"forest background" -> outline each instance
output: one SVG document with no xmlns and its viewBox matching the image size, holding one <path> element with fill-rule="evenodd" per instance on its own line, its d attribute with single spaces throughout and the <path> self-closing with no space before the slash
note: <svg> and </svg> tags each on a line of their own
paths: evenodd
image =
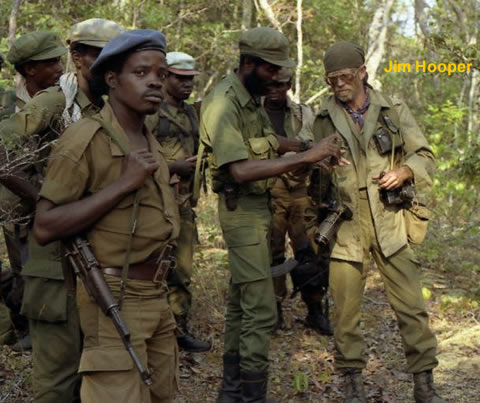
<svg viewBox="0 0 480 403">
<path fill-rule="evenodd" d="M 5 56 L 14 38 L 32 30 L 51 30 L 65 38 L 70 25 L 88 18 L 99 17 L 114 20 L 129 29 L 138 28 L 156 29 L 166 34 L 170 51 L 183 51 L 193 55 L 202 74 L 198 77 L 192 99 L 201 99 L 223 76 L 236 67 L 238 60 L 238 39 L 242 30 L 256 26 L 272 26 L 284 32 L 291 42 L 290 53 L 297 63 L 292 97 L 317 109 L 328 94 L 322 62 L 323 53 L 328 46 L 339 40 L 354 40 L 368 50 L 366 63 L 370 82 L 388 94 L 405 99 L 432 146 L 437 158 L 437 170 L 430 202 L 433 215 L 427 240 L 418 251 L 425 272 L 424 295 L 433 310 L 433 319 L 445 319 L 445 330 L 457 336 L 459 331 L 469 331 L 460 341 L 480 336 L 479 315 L 480 287 L 480 141 L 477 134 L 480 126 L 479 105 L 480 71 L 479 28 L 480 0 L 225 0 L 68 0 L 0 0 L 0 50 Z M 199 208 L 201 248 L 197 268 L 225 266 L 226 261 L 215 216 L 214 196 L 204 198 Z M 288 377 L 279 379 L 280 384 L 288 383 L 287 391 L 279 391 L 282 395 L 316 400 L 312 396 L 336 382 L 330 372 L 323 379 L 315 378 L 318 368 L 300 369 L 296 365 Z M 200 275 L 194 286 L 198 289 L 198 300 L 214 305 L 220 322 L 223 315 L 224 285 L 217 286 L 218 295 L 213 295 L 204 287 L 211 275 L 216 279 L 226 277 L 213 269 Z M 414 67 L 417 60 L 429 63 L 472 63 L 474 67 L 470 73 L 416 73 Z M 412 72 L 384 73 L 390 60 L 412 65 Z M 14 70 L 10 65 L 0 73 L 0 87 L 13 87 Z M 479 370 L 480 346 L 478 340 L 463 355 L 477 357 L 473 365 Z M 459 389 L 458 401 L 467 401 L 468 379 L 461 378 L 465 383 Z M 199 331 L 206 334 L 215 333 L 215 325 L 207 329 L 198 324 Z M 388 401 L 391 389 L 384 387 L 381 401 Z M 193 362 L 192 367 L 213 364 Z M 0 381 L 11 378 L 2 375 L 0 364 Z M 331 385 L 328 393 L 337 396 Z M 331 342 L 325 342 L 327 354 Z M 375 304 L 383 304 L 371 296 Z M 221 334 L 221 321 L 217 330 Z M 403 401 L 401 397 L 390 401 Z M 373 277 L 372 284 L 380 277 Z"/>
</svg>

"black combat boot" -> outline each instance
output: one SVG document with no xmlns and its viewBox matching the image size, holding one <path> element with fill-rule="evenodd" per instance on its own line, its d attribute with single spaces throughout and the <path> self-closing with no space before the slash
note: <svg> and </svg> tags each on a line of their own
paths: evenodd
<svg viewBox="0 0 480 403">
<path fill-rule="evenodd" d="M 241 403 L 279 403 L 275 400 L 267 398 L 268 373 L 266 372 L 256 373 L 258 372 L 251 372 L 241 371 L 242 395 Z"/>
<path fill-rule="evenodd" d="M 446 401 L 439 396 L 435 390 L 433 378 L 432 370 L 430 370 L 414 374 L 414 397 L 416 403 L 446 403 Z"/>
<path fill-rule="evenodd" d="M 223 359 L 223 377 L 222 384 L 217 401 L 217 403 L 242 403 L 242 389 L 240 377 L 240 356 L 237 354 L 224 354 Z"/>
<path fill-rule="evenodd" d="M 191 352 L 205 352 L 211 350 L 211 343 L 207 342 L 196 339 L 193 335 L 191 335 L 188 329 L 188 321 L 186 316 L 176 316 L 176 320 L 178 328 L 180 333 L 177 337 L 177 342 L 180 350 Z"/>
<path fill-rule="evenodd" d="M 345 399 L 344 402 L 347 403 L 365 403 L 367 402 L 365 393 L 364 388 L 362 375 L 361 370 L 357 369 L 350 369 L 343 374 L 344 380 Z"/>
<path fill-rule="evenodd" d="M 314 330 L 318 333 L 322 335 L 326 335 L 330 336 L 334 334 L 328 316 L 328 312 L 325 316 L 320 302 L 310 302 L 307 304 L 308 314 L 305 320 L 305 326 Z"/>
</svg>

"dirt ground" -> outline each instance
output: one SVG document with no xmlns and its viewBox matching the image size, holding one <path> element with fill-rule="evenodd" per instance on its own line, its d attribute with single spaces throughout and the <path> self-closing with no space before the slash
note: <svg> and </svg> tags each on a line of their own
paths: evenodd
<svg viewBox="0 0 480 403">
<path fill-rule="evenodd" d="M 438 338 L 440 364 L 435 373 L 435 379 L 440 393 L 449 401 L 459 403 L 480 402 L 480 314 L 478 305 L 480 274 L 474 271 L 454 273 L 422 267 L 424 291 L 432 326 Z M 191 324 L 195 334 L 201 338 L 207 338 L 213 342 L 212 352 L 199 354 L 181 353 L 180 389 L 176 402 L 180 403 L 215 402 L 221 379 L 222 340 L 227 286 L 229 278 L 226 255 L 218 229 L 214 204 L 201 204 L 199 209 L 200 235 L 201 246 L 197 249 L 193 282 L 194 302 Z M 319 335 L 303 326 L 302 320 L 307 312 L 299 297 L 285 300 L 284 308 L 287 328 L 278 332 L 273 339 L 270 352 L 271 366 L 269 385 L 270 395 L 281 403 L 302 402 L 343 402 L 341 378 L 335 374 L 333 366 L 333 338 Z M 405 372 L 406 364 L 394 314 L 388 304 L 379 274 L 374 268 L 369 275 L 362 307 L 363 317 L 362 326 L 368 348 L 369 362 L 364 375 L 369 402 L 413 402 L 412 392 L 413 384 L 411 376 Z M 6 345 L 0 348 L 0 403 L 18 403 L 31 401 L 31 355 L 15 353 Z M 334 310 L 333 306 L 330 312 L 333 318 Z"/>
</svg>

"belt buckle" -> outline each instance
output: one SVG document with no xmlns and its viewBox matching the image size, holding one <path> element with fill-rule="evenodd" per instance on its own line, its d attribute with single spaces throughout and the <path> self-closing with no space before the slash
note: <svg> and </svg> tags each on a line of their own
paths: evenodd
<svg viewBox="0 0 480 403">
<path fill-rule="evenodd" d="M 152 281 L 156 284 L 159 284 L 165 280 L 167 276 L 169 268 L 174 268 L 176 265 L 176 259 L 170 255 L 173 249 L 173 245 L 167 245 L 162 251 L 158 259 L 157 260 L 158 266 Z"/>
</svg>

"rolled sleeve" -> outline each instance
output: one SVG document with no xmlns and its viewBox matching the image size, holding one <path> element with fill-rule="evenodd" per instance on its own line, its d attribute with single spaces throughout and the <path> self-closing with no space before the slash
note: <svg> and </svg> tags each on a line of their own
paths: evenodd
<svg viewBox="0 0 480 403">
<path fill-rule="evenodd" d="M 241 117 L 239 112 L 234 104 L 224 97 L 214 97 L 206 108 L 202 117 L 204 128 L 210 140 L 212 150 L 217 166 L 220 167 L 231 162 L 248 159 L 249 155 L 247 147 L 244 142 L 241 130 Z"/>
<path fill-rule="evenodd" d="M 430 186 L 432 181 L 431 180 L 435 166 L 434 155 L 425 137 L 418 126 L 408 107 L 402 102 L 398 101 L 395 105 L 397 109 L 400 119 L 400 125 L 404 142 L 405 158 L 404 165 L 410 168 L 414 175 L 415 182 L 418 184 L 419 182 Z"/>
</svg>

